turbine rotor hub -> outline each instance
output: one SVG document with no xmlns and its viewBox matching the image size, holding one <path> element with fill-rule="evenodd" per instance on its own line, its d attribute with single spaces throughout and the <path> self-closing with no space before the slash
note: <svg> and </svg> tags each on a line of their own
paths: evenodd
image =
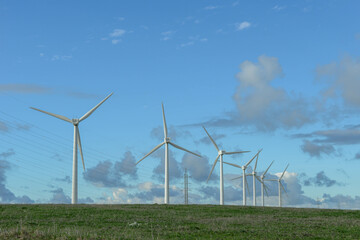
<svg viewBox="0 0 360 240">
<path fill-rule="evenodd" d="M 79 123 L 79 119 L 72 119 L 72 121 L 73 125 L 77 126 Z"/>
<path fill-rule="evenodd" d="M 171 142 L 170 141 L 170 139 L 171 138 L 168 137 L 164 138 L 164 142 L 167 143 Z"/>
<path fill-rule="evenodd" d="M 225 150 L 219 150 L 218 153 L 220 155 L 224 155 L 225 154 Z"/>
</svg>

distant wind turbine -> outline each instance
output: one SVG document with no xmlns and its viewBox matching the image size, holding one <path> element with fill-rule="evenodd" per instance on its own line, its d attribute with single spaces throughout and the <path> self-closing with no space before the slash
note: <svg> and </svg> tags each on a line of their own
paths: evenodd
<svg viewBox="0 0 360 240">
<path fill-rule="evenodd" d="M 262 206 L 264 206 L 264 190 L 265 190 L 268 196 L 267 189 L 266 189 L 267 187 L 264 182 L 264 179 L 266 174 L 273 163 L 274 161 L 271 162 L 271 163 L 265 171 L 260 177 L 260 180 L 258 177 L 258 181 L 259 180 L 261 184 L 262 200 Z"/>
<path fill-rule="evenodd" d="M 277 181 L 278 183 L 279 200 L 279 207 L 283 206 L 282 205 L 281 193 L 281 189 L 283 189 L 283 190 L 286 194 L 286 191 L 282 183 L 281 182 L 282 179 L 289 165 L 290 164 L 288 164 L 282 174 L 278 179 L 267 179 L 264 181 Z"/>
<path fill-rule="evenodd" d="M 216 164 L 220 156 L 220 205 L 224 205 L 224 191 L 223 172 L 223 155 L 228 155 L 244 153 L 248 152 L 250 151 L 241 151 L 231 152 L 227 152 L 224 150 L 220 150 L 215 142 L 207 131 L 203 125 L 203 127 L 204 129 L 211 141 L 214 145 L 218 153 L 217 157 L 214 162 L 210 173 L 207 179 L 207 183 L 208 182 Z"/>
<path fill-rule="evenodd" d="M 171 142 L 169 136 L 168 138 L 168 133 L 167 128 L 163 103 L 162 106 L 163 121 L 164 127 L 164 141 L 158 145 L 142 158 L 136 163 L 136 165 L 158 149 L 162 146 L 165 145 L 165 180 L 164 199 L 164 203 L 169 205 L 169 157 L 168 146 L 169 144 L 173 146 L 174 147 L 200 157 L 202 157 L 200 155 L 190 151 L 175 144 Z"/>
<path fill-rule="evenodd" d="M 248 166 L 255 158 L 256 157 L 257 157 L 262 150 L 262 149 L 260 150 L 255 154 L 253 158 L 248 161 L 245 165 L 241 166 L 240 166 L 236 164 L 226 162 L 226 164 L 228 164 L 238 168 L 241 168 L 243 171 L 243 175 L 240 177 L 237 178 L 243 178 L 243 204 L 245 207 L 246 203 L 246 196 L 245 185 L 247 184 L 246 180 L 246 176 L 245 171 Z"/>
<path fill-rule="evenodd" d="M 77 156 L 78 158 L 77 148 L 79 147 L 80 154 L 82 160 L 83 168 L 85 171 L 85 167 L 82 149 L 80 135 L 79 130 L 79 126 L 78 128 L 79 123 L 87 118 L 104 102 L 114 93 L 111 93 L 103 100 L 79 119 L 70 119 L 64 116 L 47 112 L 33 107 L 29 107 L 32 109 L 52 116 L 65 121 L 73 124 L 74 126 L 74 132 L 73 153 L 73 163 L 72 184 L 72 196 L 71 203 L 73 204 L 77 204 L 78 200 L 78 167 Z"/>
</svg>

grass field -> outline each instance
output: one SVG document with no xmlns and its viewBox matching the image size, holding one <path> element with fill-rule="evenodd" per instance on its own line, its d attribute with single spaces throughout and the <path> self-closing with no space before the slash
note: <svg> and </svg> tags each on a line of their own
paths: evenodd
<svg viewBox="0 0 360 240">
<path fill-rule="evenodd" d="M 9 205 L 0 205 L 1 216 L 0 221 L 0 239 L 297 239 L 360 239 L 360 211 L 312 209 L 277 208 L 200 205 L 158 205 L 153 205 Z"/>
</svg>

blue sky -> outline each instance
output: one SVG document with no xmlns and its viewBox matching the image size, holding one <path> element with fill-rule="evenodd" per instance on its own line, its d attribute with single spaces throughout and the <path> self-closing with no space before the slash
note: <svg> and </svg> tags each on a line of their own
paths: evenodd
<svg viewBox="0 0 360 240">
<path fill-rule="evenodd" d="M 360 30 L 357 26 L 360 3 L 356 1 L 309 1 L 105 1 L 0 1 L 0 98 L 3 104 L 0 110 L 0 159 L 2 166 L 0 181 L 0 197 L 3 202 L 68 202 L 71 195 L 72 141 L 73 129 L 70 124 L 29 109 L 31 106 L 72 118 L 80 117 L 110 93 L 115 92 L 93 115 L 79 125 L 87 171 L 79 170 L 79 197 L 84 202 L 107 203 L 150 203 L 163 201 L 163 174 L 160 151 L 134 167 L 136 161 L 162 141 L 161 101 L 164 103 L 170 135 L 176 144 L 204 155 L 202 159 L 193 158 L 171 148 L 171 203 L 182 203 L 183 173 L 185 166 L 191 171 L 189 203 L 218 203 L 218 165 L 211 181 L 207 184 L 206 179 L 217 152 L 206 138 L 202 124 L 225 150 L 248 150 L 252 152 L 226 160 L 236 163 L 244 163 L 260 148 L 264 149 L 259 158 L 258 171 L 263 171 L 271 161 L 276 160 L 269 172 L 274 176 L 290 164 L 284 179 L 289 196 L 283 200 L 287 206 L 317 207 L 316 200 L 321 201 L 322 207 L 360 208 L 358 169 L 360 165 L 360 126 L 357 118 L 360 105 L 357 89 L 360 85 Z M 225 165 L 225 204 L 241 204 L 242 189 L 239 182 L 229 180 L 241 171 Z M 277 205 L 276 186 L 271 186 L 272 190 L 268 200 L 268 205 Z"/>
</svg>

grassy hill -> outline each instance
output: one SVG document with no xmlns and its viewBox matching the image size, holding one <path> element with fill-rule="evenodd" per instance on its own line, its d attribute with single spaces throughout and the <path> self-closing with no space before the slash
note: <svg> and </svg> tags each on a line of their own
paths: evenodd
<svg viewBox="0 0 360 240">
<path fill-rule="evenodd" d="M 0 239 L 133 239 L 294 239 L 313 238 L 322 239 L 360 239 L 360 211 L 283 208 L 227 206 L 201 205 L 158 205 L 153 205 L 9 205 L 0 205 Z"/>
</svg>

